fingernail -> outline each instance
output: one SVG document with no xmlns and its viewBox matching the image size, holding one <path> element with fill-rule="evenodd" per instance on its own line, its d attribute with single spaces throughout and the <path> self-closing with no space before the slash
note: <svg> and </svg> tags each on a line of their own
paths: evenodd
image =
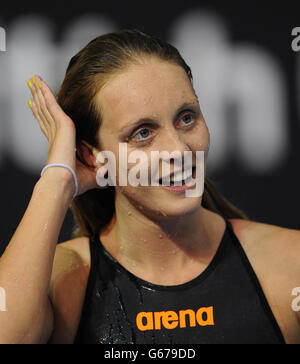
<svg viewBox="0 0 300 364">
<path fill-rule="evenodd" d="M 35 84 L 35 77 L 32 77 L 32 80 L 34 86 Z"/>
<path fill-rule="evenodd" d="M 28 101 L 29 108 L 30 107 L 32 110 L 32 102 L 30 98 Z"/>
<path fill-rule="evenodd" d="M 40 89 L 42 89 L 41 82 L 39 82 L 38 85 Z"/>
<path fill-rule="evenodd" d="M 28 79 L 28 83 L 27 83 L 29 88 L 31 89 L 32 87 L 31 81 L 29 80 Z"/>
</svg>

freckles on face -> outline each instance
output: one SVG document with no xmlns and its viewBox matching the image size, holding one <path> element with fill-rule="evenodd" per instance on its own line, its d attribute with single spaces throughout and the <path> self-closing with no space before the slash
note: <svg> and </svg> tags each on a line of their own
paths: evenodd
<svg viewBox="0 0 300 364">
<path fill-rule="evenodd" d="M 156 115 L 163 119 L 170 117 L 170 112 L 173 113 L 178 104 L 187 99 L 196 99 L 197 97 L 184 70 L 178 66 L 170 63 L 154 60 L 148 60 L 145 64 L 131 66 L 126 70 L 112 77 L 100 91 L 96 97 L 96 102 L 101 108 L 103 119 L 103 127 L 107 128 L 115 132 L 130 122 L 133 122 L 142 117 Z"/>
<path fill-rule="evenodd" d="M 174 146 L 173 141 L 176 135 L 182 135 L 181 139 L 185 141 L 193 152 L 197 150 L 207 150 L 209 145 L 209 133 L 202 115 L 198 117 L 199 122 L 192 131 L 184 133 L 183 129 L 175 128 L 175 124 L 182 119 L 183 115 L 177 115 L 177 111 L 183 103 L 193 103 L 195 109 L 199 108 L 198 98 L 186 73 L 180 66 L 171 63 L 154 59 L 150 59 L 139 65 L 132 65 L 125 70 L 113 76 L 100 91 L 96 96 L 95 101 L 101 111 L 102 119 L 102 124 L 99 131 L 99 139 L 102 150 L 110 150 L 115 154 L 117 163 L 117 175 L 119 163 L 119 143 L 127 143 L 128 153 L 135 150 L 142 150 L 146 152 L 149 162 L 151 159 L 150 155 L 152 150 L 163 151 L 167 145 Z M 133 124 L 143 118 L 156 124 L 155 135 L 151 143 L 142 144 L 132 140 L 130 134 Z M 136 187 L 136 192 L 141 190 L 145 192 L 145 187 Z M 133 164 L 129 164 L 128 169 L 132 168 Z"/>
</svg>

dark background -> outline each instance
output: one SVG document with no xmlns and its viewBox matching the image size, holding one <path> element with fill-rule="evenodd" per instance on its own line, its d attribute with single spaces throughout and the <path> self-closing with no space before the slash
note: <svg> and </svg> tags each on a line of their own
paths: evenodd
<svg viewBox="0 0 300 364">
<path fill-rule="evenodd" d="M 230 41 L 233 45 L 242 42 L 254 44 L 264 48 L 274 57 L 284 73 L 287 96 L 287 117 L 285 121 L 288 136 L 289 150 L 288 155 L 278 167 L 265 173 L 255 173 L 237 161 L 236 155 L 232 153 L 226 164 L 212 173 L 221 192 L 231 201 L 247 213 L 250 219 L 300 230 L 300 217 L 298 211 L 300 196 L 298 192 L 299 178 L 298 166 L 300 161 L 299 130 L 299 85 L 297 66 L 300 54 L 293 52 L 291 48 L 292 37 L 291 32 L 293 28 L 300 25 L 300 6 L 296 2 L 214 1 L 179 1 L 172 1 L 115 1 L 47 2 L 33 1 L 20 3 L 6 2 L 1 4 L 0 15 L 0 25 L 7 30 L 7 54 L 9 50 L 9 28 L 20 15 L 32 13 L 47 17 L 54 26 L 55 32 L 55 42 L 59 43 L 65 28 L 69 22 L 86 12 L 97 12 L 109 17 L 120 28 L 135 28 L 168 40 L 169 28 L 180 15 L 190 9 L 208 9 L 214 11 L 224 19 L 230 31 Z M 9 242 L 27 207 L 34 185 L 37 181 L 39 174 L 24 170 L 10 155 L 9 143 L 6 142 L 0 166 L 0 221 L 0 253 Z M 72 225 L 72 217 L 69 211 L 59 237 L 61 242 L 69 239 Z M 0 119 L 1 123 L 9 124 L 10 120 Z M 4 71 L 0 69 L 1 80 Z M 0 58 L 6 55 L 0 52 Z"/>
</svg>

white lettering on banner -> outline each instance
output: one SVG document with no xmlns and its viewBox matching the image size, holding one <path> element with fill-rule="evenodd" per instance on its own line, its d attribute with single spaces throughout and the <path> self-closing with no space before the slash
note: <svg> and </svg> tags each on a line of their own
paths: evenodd
<svg viewBox="0 0 300 364">
<path fill-rule="evenodd" d="M 186 12 L 174 22 L 170 31 L 172 43 L 180 49 L 181 53 L 191 67 L 194 78 L 194 87 L 199 99 L 211 136 L 211 145 L 208 160 L 209 168 L 220 169 L 225 165 L 230 154 L 234 154 L 244 168 L 255 173 L 267 173 L 279 166 L 287 155 L 288 147 L 288 129 L 286 104 L 287 92 L 282 71 L 275 59 L 266 49 L 262 49 L 253 44 L 239 44 L 232 45 L 229 40 L 230 35 L 227 24 L 213 12 L 204 11 L 200 9 Z M 236 109 L 236 115 L 228 112 Z"/>
<path fill-rule="evenodd" d="M 278 167 L 287 156 L 288 146 L 288 116 L 286 104 L 287 94 L 284 76 L 274 56 L 264 48 L 259 48 L 254 44 L 231 44 L 227 23 L 215 13 L 205 11 L 200 9 L 182 14 L 175 22 L 170 29 L 168 41 L 177 46 L 187 63 L 191 66 L 194 78 L 194 87 L 200 101 L 211 136 L 211 145 L 208 157 L 208 167 L 217 170 L 225 167 L 230 155 L 234 154 L 244 168 L 255 173 L 267 173 Z M 5 132 L 8 136 L 0 140 L 0 153 L 8 152 L 20 167 L 35 173 L 39 172 L 46 159 L 48 148 L 48 143 L 27 106 L 26 100 L 31 96 L 25 84 L 30 75 L 39 74 L 49 83 L 51 88 L 56 91 L 63 78 L 69 59 L 87 42 L 98 35 L 113 31 L 118 28 L 108 16 L 90 14 L 77 18 L 65 27 L 59 43 L 54 42 L 55 28 L 50 19 L 38 16 L 26 16 L 18 18 L 10 27 L 10 50 L 1 64 L 1 69 L 5 71 L 0 84 L 1 124 L 5 124 Z M 236 110 L 235 114 L 228 111 Z M 235 124 L 230 123 L 235 118 Z"/>
<path fill-rule="evenodd" d="M 10 77 L 8 89 L 14 96 L 7 105 L 10 109 L 7 113 L 9 120 L 8 125 L 10 129 L 9 142 L 6 147 L 7 151 L 12 155 L 17 164 L 22 168 L 33 173 L 38 173 L 47 159 L 48 143 L 32 113 L 27 105 L 27 99 L 32 96 L 26 85 L 28 78 L 36 74 L 40 75 L 48 82 L 51 89 L 56 92 L 63 79 L 68 62 L 75 53 L 89 40 L 102 32 L 110 31 L 112 27 L 108 27 L 108 19 L 104 23 L 100 15 L 96 24 L 95 15 L 85 16 L 81 22 L 79 17 L 65 28 L 61 43 L 54 43 L 54 37 L 55 33 L 54 24 L 47 18 L 39 16 L 28 15 L 17 19 L 10 27 L 10 50 L 7 59 L 7 73 Z M 85 33 L 87 38 L 82 39 Z M 4 87 L 1 82 L 0 88 Z"/>
<path fill-rule="evenodd" d="M 244 45 L 236 47 L 233 56 L 232 80 L 227 81 L 232 84 L 229 102 L 236 107 L 236 130 L 234 134 L 236 135 L 236 150 L 239 154 L 239 158 L 243 161 L 243 165 L 247 170 L 251 170 L 257 174 L 259 173 L 263 174 L 274 169 L 282 164 L 286 158 L 289 151 L 287 113 L 287 98 L 282 71 L 277 63 L 268 53 L 261 49 L 248 45 Z"/>
</svg>

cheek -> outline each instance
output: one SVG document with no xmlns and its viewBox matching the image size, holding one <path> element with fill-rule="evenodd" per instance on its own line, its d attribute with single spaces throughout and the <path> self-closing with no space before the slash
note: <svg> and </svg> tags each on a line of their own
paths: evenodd
<svg viewBox="0 0 300 364">
<path fill-rule="evenodd" d="M 130 148 L 129 146 L 124 144 L 120 147 L 125 149 L 120 150 L 116 157 L 116 176 L 117 186 L 121 188 L 120 191 L 126 195 L 136 196 L 141 195 L 151 186 L 151 178 L 152 172 L 155 177 L 158 173 L 156 163 L 152 168 L 151 163 L 151 152 L 147 152 L 134 149 Z M 149 192 L 147 190 L 147 195 Z"/>
<path fill-rule="evenodd" d="M 119 186 L 116 187 L 116 195 L 121 194 L 118 196 L 122 195 L 121 200 L 126 200 L 130 202 L 130 204 L 141 210 L 152 210 L 155 204 L 154 200 L 155 194 L 153 196 L 153 189 L 150 188 L 152 187 L 146 187 L 140 186 L 136 187 L 128 185 L 123 187 Z"/>
<path fill-rule="evenodd" d="M 193 151 L 203 151 L 208 152 L 208 151 L 210 147 L 210 135 L 209 130 L 206 124 L 207 123 L 202 123 L 198 125 L 197 125 L 195 129 L 193 130 L 192 135 L 191 135 L 189 140 L 189 144 Z"/>
</svg>

